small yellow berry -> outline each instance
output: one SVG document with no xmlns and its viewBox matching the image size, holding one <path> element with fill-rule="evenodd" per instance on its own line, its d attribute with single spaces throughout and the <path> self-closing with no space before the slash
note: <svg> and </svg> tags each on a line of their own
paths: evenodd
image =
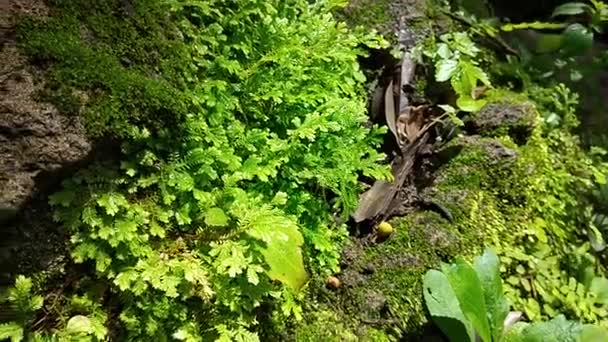
<svg viewBox="0 0 608 342">
<path fill-rule="evenodd" d="M 382 221 L 377 227 L 377 233 L 380 238 L 386 238 L 392 234 L 394 230 L 391 224 L 387 223 L 389 222 Z"/>
</svg>

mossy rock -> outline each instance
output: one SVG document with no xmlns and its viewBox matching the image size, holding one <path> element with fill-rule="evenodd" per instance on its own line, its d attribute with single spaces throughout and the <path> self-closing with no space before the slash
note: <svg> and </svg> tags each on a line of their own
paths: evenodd
<svg viewBox="0 0 608 342">
<path fill-rule="evenodd" d="M 467 131 L 474 134 L 491 137 L 509 136 L 519 145 L 524 145 L 532 133 L 537 124 L 536 120 L 538 116 L 534 108 L 531 104 L 521 103 L 497 102 L 493 102 L 486 105 L 467 122 Z"/>
<path fill-rule="evenodd" d="M 181 91 L 175 84 L 184 84 L 183 75 L 187 67 L 188 48 L 176 27 L 167 14 L 168 6 L 149 0 L 135 2 L 114 0 L 91 3 L 83 0 L 53 0 L 51 17 L 43 19 L 33 17 L 24 19 L 17 29 L 19 45 L 33 64 L 44 66 L 47 86 L 43 95 L 65 115 L 77 115 L 82 117 L 89 136 L 96 137 L 110 136 L 119 138 L 132 135 L 135 127 L 145 126 L 153 134 L 176 126 L 187 110 Z"/>
<path fill-rule="evenodd" d="M 432 35 L 436 31 L 448 31 L 448 27 L 455 25 L 440 9 L 445 4 L 437 0 L 351 0 L 346 7 L 337 13 L 338 17 L 353 26 L 360 26 L 369 30 L 374 30 L 380 33 L 392 43 L 400 43 L 406 46 L 412 47 L 417 43 Z"/>
<path fill-rule="evenodd" d="M 390 237 L 381 243 L 370 238 L 360 239 L 353 238 L 344 251 L 342 273 L 337 275 L 342 285 L 336 290 L 324 289 L 321 283 L 316 296 L 318 302 L 333 310 L 339 316 L 338 322 L 361 339 L 360 332 L 373 327 L 392 339 L 401 339 L 406 332 L 409 338 L 419 338 L 425 331 L 428 321 L 422 293 L 422 277 L 429 269 L 438 267 L 442 262 L 448 262 L 457 256 L 471 258 L 481 252 L 485 245 L 492 244 L 496 234 L 491 231 L 491 221 L 475 223 L 471 219 L 471 212 L 488 209 L 486 205 L 493 205 L 496 198 L 507 198 L 497 182 L 507 182 L 515 176 L 514 169 L 518 154 L 515 143 L 477 136 L 460 137 L 438 151 L 435 160 L 436 165 L 435 178 L 422 194 L 425 201 L 437 206 L 389 221 L 394 230 Z M 313 314 L 299 328 L 309 332 L 316 319 Z M 340 327 L 334 327 L 324 332 L 336 330 Z M 509 190 L 513 186 L 500 185 Z M 487 190 L 497 187 L 495 192 Z"/>
<path fill-rule="evenodd" d="M 394 231 L 390 238 L 381 243 L 372 243 L 366 246 L 361 240 L 353 239 L 345 251 L 343 272 L 337 275 L 342 284 L 336 291 L 319 287 L 317 294 L 321 305 L 332 309 L 340 317 L 335 320 L 324 319 L 324 329 L 314 329 L 319 323 L 316 311 L 308 316 L 296 331 L 296 341 L 326 341 L 341 340 L 329 338 L 327 334 L 335 336 L 333 332 L 342 331 L 343 336 L 356 336 L 357 340 L 370 341 L 395 340 L 401 338 L 405 333 L 412 334 L 420 333 L 427 322 L 422 295 L 422 277 L 429 268 L 439 266 L 440 262 L 461 253 L 463 249 L 463 241 L 468 241 L 450 223 L 434 212 L 421 212 L 391 221 Z"/>
<path fill-rule="evenodd" d="M 451 142 L 437 152 L 436 161 L 438 165 L 432 185 L 423 190 L 422 196 L 426 201 L 445 207 L 454 221 L 463 221 L 469 218 L 471 207 L 476 200 L 479 192 L 488 192 L 492 195 L 514 202 L 521 201 L 518 197 L 520 184 L 518 180 L 518 148 L 511 140 L 500 140 L 475 136 L 464 136 Z"/>
</svg>

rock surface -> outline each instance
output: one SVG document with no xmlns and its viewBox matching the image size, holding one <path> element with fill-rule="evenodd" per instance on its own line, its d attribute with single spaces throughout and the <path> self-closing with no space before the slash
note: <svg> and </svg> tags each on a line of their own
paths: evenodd
<svg viewBox="0 0 608 342">
<path fill-rule="evenodd" d="M 467 125 L 467 130 L 474 134 L 478 134 L 486 136 L 498 136 L 506 134 L 512 137 L 517 144 L 523 145 L 535 127 L 535 122 L 536 114 L 531 106 L 524 104 L 496 103 L 490 103 L 482 108 Z"/>
<path fill-rule="evenodd" d="M 15 272 L 28 273 L 44 270 L 53 273 L 62 269 L 65 263 L 67 250 L 65 232 L 53 222 L 51 209 L 48 204 L 48 195 L 54 191 L 62 179 L 69 174 L 78 163 L 87 159 L 92 147 L 86 136 L 84 128 L 78 117 L 70 117 L 63 115 L 52 105 L 40 100 L 39 93 L 44 87 L 43 72 L 29 63 L 16 46 L 15 20 L 21 15 L 46 16 L 48 11 L 42 0 L 0 0 L 0 236 L 0 285 L 10 282 Z"/>
<path fill-rule="evenodd" d="M 24 1 L 10 0 L 0 11 L 1 42 L 0 51 L 0 131 L 0 214 L 0 223 L 14 216 L 37 191 L 43 190 L 49 185 L 57 182 L 50 174 L 86 157 L 92 147 L 86 137 L 84 128 L 78 117 L 67 117 L 58 112 L 52 105 L 39 101 L 36 96 L 45 85 L 40 80 L 40 72 L 28 64 L 26 58 L 20 54 L 15 42 L 15 18 L 20 14 L 46 15 L 46 10 L 42 1 Z"/>
</svg>

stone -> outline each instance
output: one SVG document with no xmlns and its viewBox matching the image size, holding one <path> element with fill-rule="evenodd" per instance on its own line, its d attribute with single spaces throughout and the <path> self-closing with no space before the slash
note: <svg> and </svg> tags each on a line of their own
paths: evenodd
<svg viewBox="0 0 608 342">
<path fill-rule="evenodd" d="M 532 106 L 527 104 L 497 103 L 490 103 L 485 106 L 468 121 L 466 125 L 466 130 L 471 134 L 478 134 L 484 136 L 492 136 L 509 135 L 519 145 L 525 144 L 536 124 L 536 114 Z"/>
<path fill-rule="evenodd" d="M 84 159 L 90 153 L 91 145 L 86 136 L 84 128 L 78 117 L 68 117 L 59 113 L 54 106 L 37 100 L 37 96 L 44 86 L 35 67 L 30 65 L 24 56 L 19 52 L 14 40 L 14 21 L 9 17 L 1 16 L 0 27 L 7 28 L 2 33 L 0 53 L 0 117 L 0 223 L 13 217 L 26 202 L 33 197 L 33 193 L 42 185 L 52 184 L 54 180 L 50 175 L 68 165 Z M 37 8 L 34 1 L 18 1 L 8 10 L 15 12 L 12 16 L 32 8 Z"/>
</svg>

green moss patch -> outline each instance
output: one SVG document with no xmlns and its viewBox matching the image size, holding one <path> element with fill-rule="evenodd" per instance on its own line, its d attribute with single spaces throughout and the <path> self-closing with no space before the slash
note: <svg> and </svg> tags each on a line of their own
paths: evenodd
<svg viewBox="0 0 608 342">
<path fill-rule="evenodd" d="M 188 67 L 185 44 L 177 32 L 175 25 L 166 14 L 168 7 L 155 1 L 138 1 L 131 7 L 125 7 L 125 1 L 115 0 L 92 3 L 88 1 L 52 0 L 53 15 L 46 20 L 32 19 L 26 20 L 19 26 L 19 42 L 34 63 L 47 66 L 48 91 L 46 95 L 64 114 L 83 115 L 89 135 L 96 137 L 106 135 L 121 137 L 130 135 L 132 125 L 146 126 L 154 132 L 177 123 L 187 110 L 180 88 L 182 70 Z"/>
</svg>

